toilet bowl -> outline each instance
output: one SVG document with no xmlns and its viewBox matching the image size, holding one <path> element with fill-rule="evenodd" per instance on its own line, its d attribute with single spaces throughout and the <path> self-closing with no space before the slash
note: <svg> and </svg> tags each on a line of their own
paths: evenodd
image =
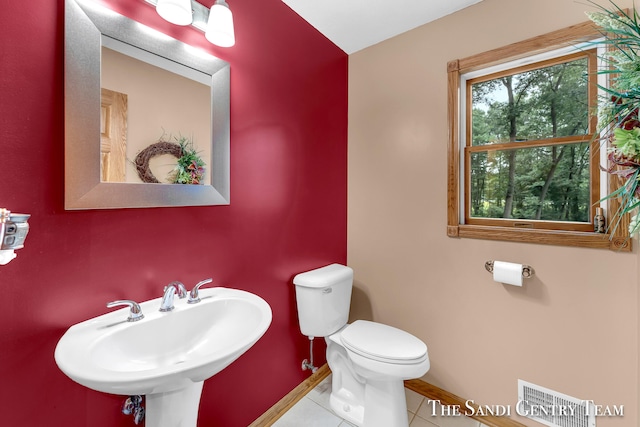
<svg viewBox="0 0 640 427">
<path fill-rule="evenodd" d="M 301 332 L 310 337 L 325 337 L 327 344 L 327 362 L 332 372 L 332 391 L 330 397 L 331 408 L 340 417 L 359 427 L 409 427 L 403 380 L 421 377 L 429 370 L 430 364 L 426 345 L 418 338 L 400 329 L 379 323 L 362 320 L 347 324 L 354 270 L 346 266 L 333 264 L 297 275 L 294 279 Z"/>
<path fill-rule="evenodd" d="M 386 377 L 396 377 L 404 379 L 410 379 L 422 376 L 427 372 L 430 366 L 426 345 L 413 335 L 399 329 L 379 323 L 362 320 L 358 320 L 340 331 L 340 339 L 350 358 L 354 363 L 359 374 L 371 379 L 382 379 Z"/>
<path fill-rule="evenodd" d="M 358 320 L 327 337 L 327 361 L 333 373 L 330 403 L 332 409 L 337 415 L 358 426 L 373 427 L 408 427 L 407 409 L 403 380 L 423 376 L 429 369 L 430 365 L 426 345 L 419 339 L 399 329 L 379 323 Z"/>
</svg>

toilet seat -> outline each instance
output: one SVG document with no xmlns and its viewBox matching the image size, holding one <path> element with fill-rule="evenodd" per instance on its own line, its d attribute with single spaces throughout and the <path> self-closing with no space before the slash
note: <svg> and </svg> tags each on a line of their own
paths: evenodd
<svg viewBox="0 0 640 427">
<path fill-rule="evenodd" d="M 357 320 L 342 330 L 340 334 L 341 341 L 345 348 L 363 357 L 382 362 L 397 364 L 414 364 L 423 362 L 428 357 L 426 345 L 421 340 L 405 331 L 383 324 L 361 320 Z"/>
</svg>

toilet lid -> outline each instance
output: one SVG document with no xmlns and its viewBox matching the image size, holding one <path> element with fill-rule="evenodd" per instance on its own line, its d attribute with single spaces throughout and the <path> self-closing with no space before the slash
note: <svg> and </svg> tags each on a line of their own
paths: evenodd
<svg viewBox="0 0 640 427">
<path fill-rule="evenodd" d="M 412 361 L 424 358 L 427 352 L 426 344 L 416 337 L 402 330 L 386 325 L 374 322 L 361 320 L 357 320 L 343 330 L 341 334 L 341 341 L 346 348 L 365 357 L 377 359 L 384 359 L 392 362 L 395 361 L 399 363 Z"/>
</svg>

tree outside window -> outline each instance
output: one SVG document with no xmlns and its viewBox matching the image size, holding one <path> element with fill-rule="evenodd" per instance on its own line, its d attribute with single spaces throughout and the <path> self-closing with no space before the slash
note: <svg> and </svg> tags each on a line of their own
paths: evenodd
<svg viewBox="0 0 640 427">
<path fill-rule="evenodd" d="M 510 70 L 467 81 L 467 123 L 466 154 L 469 166 L 466 177 L 469 197 L 467 209 L 467 220 L 471 223 L 472 219 L 493 218 L 579 223 L 559 226 L 547 223 L 544 228 L 587 229 L 591 227 L 591 206 L 598 201 L 591 198 L 592 160 L 597 163 L 590 142 L 593 132 L 590 122 L 590 112 L 595 107 L 590 97 L 590 83 L 588 77 L 596 72 L 589 67 L 596 52 L 591 51 L 559 58 L 521 70 Z"/>
</svg>

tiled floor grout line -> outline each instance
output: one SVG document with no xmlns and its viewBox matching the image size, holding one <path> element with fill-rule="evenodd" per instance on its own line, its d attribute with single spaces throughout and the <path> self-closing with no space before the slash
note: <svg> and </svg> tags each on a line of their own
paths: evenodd
<svg viewBox="0 0 640 427">
<path fill-rule="evenodd" d="M 413 413 L 411 419 L 409 420 L 409 424 L 411 424 L 416 417 L 422 405 L 423 405 L 426 398 L 423 397 L 417 407 L 415 411 L 415 413 Z"/>
</svg>

